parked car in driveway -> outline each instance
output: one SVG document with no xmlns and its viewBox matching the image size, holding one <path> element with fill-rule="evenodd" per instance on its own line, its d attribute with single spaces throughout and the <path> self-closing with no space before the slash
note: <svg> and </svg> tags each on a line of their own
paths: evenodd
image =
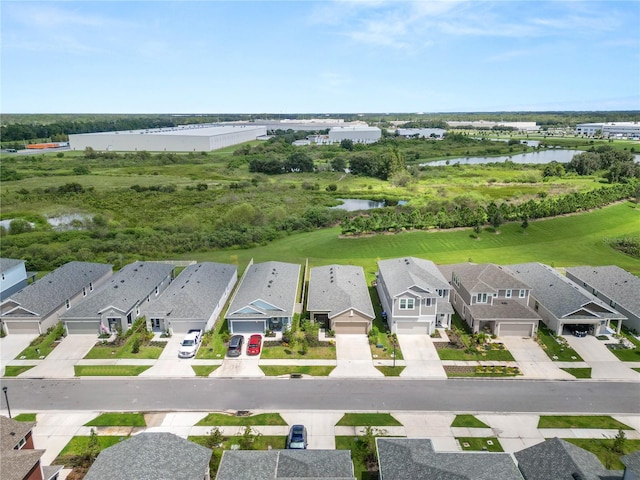
<svg viewBox="0 0 640 480">
<path fill-rule="evenodd" d="M 194 357 L 196 353 L 199 345 L 199 337 L 194 333 L 188 333 L 183 340 L 180 346 L 178 354 L 179 358 L 189 358 Z"/>
<path fill-rule="evenodd" d="M 586 325 L 576 325 L 572 328 L 572 332 L 574 336 L 579 337 L 586 337 L 590 328 Z"/>
<path fill-rule="evenodd" d="M 307 431 L 305 426 L 297 424 L 292 426 L 287 437 L 286 446 L 287 449 L 306 449 L 308 444 L 307 441 Z"/>
<path fill-rule="evenodd" d="M 234 335 L 230 338 L 228 347 L 227 356 L 232 357 L 237 357 L 241 355 L 244 338 L 242 335 Z"/>
<path fill-rule="evenodd" d="M 201 341 L 203 332 L 201 329 L 190 329 L 189 331 L 188 329 L 187 335 L 192 334 L 196 335 L 198 343 Z"/>
<path fill-rule="evenodd" d="M 262 337 L 260 334 L 254 334 L 250 336 L 247 346 L 247 355 L 259 355 L 261 351 Z"/>
</svg>

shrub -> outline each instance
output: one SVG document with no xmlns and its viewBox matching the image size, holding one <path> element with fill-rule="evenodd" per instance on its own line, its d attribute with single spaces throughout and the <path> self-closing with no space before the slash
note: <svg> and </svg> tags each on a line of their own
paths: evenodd
<svg viewBox="0 0 640 480">
<path fill-rule="evenodd" d="M 132 353 L 135 354 L 139 353 L 141 344 L 140 338 L 138 337 L 136 337 L 133 342 L 132 345 Z"/>
</svg>

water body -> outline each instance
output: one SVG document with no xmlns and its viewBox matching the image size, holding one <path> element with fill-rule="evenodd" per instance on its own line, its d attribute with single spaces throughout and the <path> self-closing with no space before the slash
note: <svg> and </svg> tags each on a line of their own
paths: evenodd
<svg viewBox="0 0 640 480">
<path fill-rule="evenodd" d="M 346 210 L 349 211 L 368 210 L 378 208 L 382 208 L 386 206 L 386 201 L 378 201 L 362 199 L 346 199 L 338 198 L 337 200 L 344 202 L 340 205 L 336 206 L 330 208 Z M 407 201 L 402 200 L 398 201 L 398 205 L 405 205 Z"/>
<path fill-rule="evenodd" d="M 47 219 L 47 222 L 54 227 L 55 230 L 66 230 L 77 229 L 82 228 L 81 223 L 91 219 L 91 215 L 73 213 L 75 214 L 67 214 L 56 217 L 51 217 Z"/>
<path fill-rule="evenodd" d="M 418 164 L 421 166 L 437 166 L 452 165 L 456 163 L 465 164 L 476 164 L 499 163 L 504 162 L 508 160 L 520 164 L 545 164 L 554 161 L 561 163 L 567 163 L 571 161 L 575 155 L 585 152 L 578 150 L 571 150 L 561 149 L 559 150 L 545 150 L 525 153 L 508 156 L 478 157 L 462 157 Z M 635 161 L 640 163 L 640 155 L 635 155 Z"/>
</svg>

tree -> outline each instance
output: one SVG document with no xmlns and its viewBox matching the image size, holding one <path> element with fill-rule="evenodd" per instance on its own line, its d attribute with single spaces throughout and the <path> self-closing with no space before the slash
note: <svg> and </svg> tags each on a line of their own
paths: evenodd
<svg viewBox="0 0 640 480">
<path fill-rule="evenodd" d="M 525 216 L 523 216 L 521 227 L 524 231 L 525 230 L 528 228 L 529 225 L 528 218 L 525 214 Z"/>
<path fill-rule="evenodd" d="M 342 157 L 336 157 L 331 160 L 330 165 L 332 170 L 344 172 L 347 166 L 346 160 Z"/>
<path fill-rule="evenodd" d="M 24 233 L 32 231 L 33 227 L 31 223 L 23 219 L 13 219 L 9 224 L 9 228 L 8 233 L 11 235 L 15 235 Z"/>
<path fill-rule="evenodd" d="M 366 426 L 362 435 L 357 437 L 356 446 L 352 454 L 361 464 L 364 464 L 369 472 L 373 472 L 378 471 L 378 464 L 376 450 L 376 445 L 375 441 L 376 437 L 385 436 L 387 435 L 387 431 L 383 429 L 379 429 L 371 426 Z"/>
<path fill-rule="evenodd" d="M 354 145 L 354 144 L 353 140 L 349 139 L 342 139 L 340 143 L 340 147 L 349 151 L 353 151 Z"/>
<path fill-rule="evenodd" d="M 208 434 L 205 440 L 205 445 L 211 449 L 220 448 L 224 438 L 221 431 L 218 427 L 213 427 Z"/>
<path fill-rule="evenodd" d="M 500 210 L 496 210 L 491 216 L 490 218 L 490 222 L 493 227 L 497 230 L 504 222 L 504 218 L 502 213 Z"/>
<path fill-rule="evenodd" d="M 618 454 L 625 454 L 626 435 L 623 429 L 619 428 L 617 435 L 614 437 L 614 441 L 612 446 L 612 450 Z"/>
<path fill-rule="evenodd" d="M 241 450 L 251 450 L 255 448 L 254 442 L 257 437 L 262 435 L 258 433 L 255 433 L 250 426 L 246 426 L 239 437 L 238 442 L 239 446 Z"/>
<path fill-rule="evenodd" d="M 313 159 L 309 155 L 302 151 L 296 151 L 289 155 L 287 159 L 283 164 L 284 170 L 288 172 L 313 172 L 314 166 Z"/>
</svg>

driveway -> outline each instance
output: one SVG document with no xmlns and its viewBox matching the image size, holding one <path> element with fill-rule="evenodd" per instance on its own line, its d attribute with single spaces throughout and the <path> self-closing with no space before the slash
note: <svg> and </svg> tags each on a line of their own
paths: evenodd
<svg viewBox="0 0 640 480">
<path fill-rule="evenodd" d="M 575 379 L 572 375 L 560 369 L 547 355 L 544 351 L 533 339 L 514 336 L 499 337 L 509 352 L 511 352 L 523 375 L 519 378 L 554 379 L 562 380 L 567 379 Z"/>
<path fill-rule="evenodd" d="M 25 348 L 29 346 L 30 342 L 38 336 L 34 334 L 10 334 L 3 338 L 0 338 L 0 376 L 4 376 L 4 368 L 10 361 L 15 359 Z"/>
<path fill-rule="evenodd" d="M 402 352 L 403 357 L 406 363 L 406 367 L 400 375 L 401 377 L 422 378 L 447 378 L 447 377 L 434 345 L 431 339 L 428 335 L 398 335 L 398 338 Z"/>
<path fill-rule="evenodd" d="M 369 344 L 368 337 L 363 334 L 338 334 L 335 336 L 336 344 L 337 367 L 328 375 L 332 377 L 383 377 L 384 375 L 374 367 Z"/>
<path fill-rule="evenodd" d="M 169 338 L 167 344 L 157 361 L 152 367 L 140 374 L 140 376 L 161 377 L 195 377 L 195 372 L 191 367 L 193 358 L 178 358 L 178 352 L 182 341 L 186 334 L 178 334 Z"/>
<path fill-rule="evenodd" d="M 85 356 L 98 340 L 96 334 L 74 334 L 66 336 L 59 345 L 43 360 L 35 367 L 21 374 L 21 377 L 65 378 L 71 378 L 75 376 L 74 365 Z"/>
<path fill-rule="evenodd" d="M 221 366 L 211 373 L 210 377 L 264 377 L 265 375 L 263 371 L 259 368 L 260 355 L 254 356 L 250 356 L 246 355 L 246 348 L 248 341 L 250 335 L 244 335 L 245 339 L 243 343 L 241 355 L 238 357 L 225 357 Z"/>
<path fill-rule="evenodd" d="M 570 345 L 583 359 L 592 369 L 592 379 L 609 379 L 613 380 L 628 379 L 638 380 L 640 375 L 626 366 L 614 355 L 609 350 L 602 341 L 598 340 L 595 336 L 589 335 L 585 337 L 576 337 L 572 335 L 563 336 Z"/>
<path fill-rule="evenodd" d="M 288 425 L 301 424 L 307 428 L 308 440 L 308 449 L 335 449 L 335 425 L 343 416 L 343 412 L 318 412 L 310 411 L 294 412 L 282 412 L 281 415 Z"/>
</svg>

